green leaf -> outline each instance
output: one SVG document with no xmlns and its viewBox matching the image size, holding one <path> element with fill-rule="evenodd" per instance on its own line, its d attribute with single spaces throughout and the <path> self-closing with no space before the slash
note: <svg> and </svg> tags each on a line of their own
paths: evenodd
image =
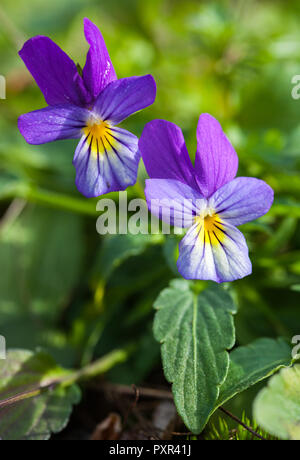
<svg viewBox="0 0 300 460">
<path fill-rule="evenodd" d="M 280 438 L 285 439 L 300 440 L 300 365 L 295 365 L 294 367 L 282 370 L 280 373 L 272 377 L 269 382 L 267 387 L 260 391 L 255 400 L 253 408 L 254 412 L 254 416 L 259 424 L 268 432 Z"/>
<path fill-rule="evenodd" d="M 34 353 L 23 350 L 14 350 L 7 353 L 7 359 L 0 362 L 0 439 L 5 440 L 45 440 L 50 438 L 51 434 L 61 431 L 66 425 L 69 419 L 73 405 L 78 403 L 80 399 L 80 391 L 77 385 L 66 386 L 60 385 L 50 386 L 70 373 L 57 366 L 54 360 L 48 355 L 43 352 Z"/>
<path fill-rule="evenodd" d="M 263 338 L 257 340 L 250 345 L 237 348 L 230 353 L 230 364 L 228 374 L 226 379 L 220 390 L 220 395 L 217 403 L 217 407 L 223 404 L 237 394 L 245 390 L 251 386 L 268 377 L 282 367 L 291 365 L 292 361 L 291 350 L 288 344 L 282 339 L 275 340 L 267 338 Z"/>
<path fill-rule="evenodd" d="M 205 425 L 214 408 L 219 395 L 219 390 L 227 375 L 229 364 L 229 355 L 227 350 L 233 347 L 235 340 L 235 333 L 232 315 L 236 313 L 236 308 L 229 294 L 220 287 L 212 287 L 198 294 L 191 290 L 192 283 L 181 280 L 176 280 L 171 283 L 170 287 L 162 291 L 154 306 L 158 310 L 155 316 L 154 329 L 155 338 L 162 344 L 162 356 L 165 375 L 168 381 L 173 383 L 174 400 L 178 411 L 187 427 L 194 433 L 200 433 Z"/>
</svg>

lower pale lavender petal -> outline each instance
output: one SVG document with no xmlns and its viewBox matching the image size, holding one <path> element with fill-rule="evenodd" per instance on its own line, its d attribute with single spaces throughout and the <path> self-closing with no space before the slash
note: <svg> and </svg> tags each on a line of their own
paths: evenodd
<svg viewBox="0 0 300 460">
<path fill-rule="evenodd" d="M 201 213 L 202 210 L 205 209 L 207 202 L 199 193 L 187 185 L 175 180 L 159 179 L 148 179 L 146 182 L 145 194 L 149 210 L 157 217 L 173 226 L 183 228 L 190 227 L 194 222 L 195 216 Z"/>
<path fill-rule="evenodd" d="M 138 141 L 137 137 L 125 130 L 118 128 L 108 127 L 103 137 L 96 137 L 91 134 L 87 133 L 82 137 L 76 150 L 73 162 L 76 169 L 76 185 L 79 191 L 86 197 L 96 197 L 114 191 L 121 191 L 135 184 L 137 179 L 138 166 L 140 159 L 140 155 L 138 149 Z"/>
<path fill-rule="evenodd" d="M 70 105 L 66 105 L 62 106 L 50 107 L 22 115 L 18 121 L 18 126 L 21 133 L 29 144 L 37 145 L 63 139 L 71 139 L 80 138 L 82 134 L 82 128 L 85 126 L 90 114 L 88 110 L 78 107 Z"/>
<path fill-rule="evenodd" d="M 221 126 L 217 120 L 208 114 L 202 114 L 199 119 L 197 130 L 197 140 L 198 144 L 195 161 L 195 169 L 200 190 L 204 196 L 209 197 L 222 186 L 233 179 L 236 175 L 238 167 L 238 158 L 234 149 L 224 133 Z"/>
<path fill-rule="evenodd" d="M 85 18 L 84 21 L 84 30 L 86 39 L 90 46 L 85 66 L 83 70 L 83 78 L 86 85 L 94 99 L 96 99 L 100 93 L 111 81 L 115 81 L 117 77 L 106 47 L 105 42 L 98 28 L 89 19 Z"/>
<path fill-rule="evenodd" d="M 222 227 L 223 230 L 218 230 L 216 234 L 208 234 L 200 223 L 196 223 L 187 233 L 179 245 L 179 257 L 177 262 L 177 266 L 180 273 L 184 278 L 188 279 L 211 280 L 219 283 L 233 281 L 244 277 L 252 273 L 252 268 L 248 253 L 247 245 L 244 237 L 240 231 L 234 227 L 223 222 Z M 220 237 L 220 232 L 224 235 Z"/>
<path fill-rule="evenodd" d="M 113 124 L 118 124 L 134 113 L 151 105 L 155 101 L 156 93 L 156 85 L 152 75 L 147 75 L 140 77 L 133 77 L 121 79 L 111 82 L 100 94 L 94 106 L 94 110 L 102 120 L 107 121 Z"/>
<path fill-rule="evenodd" d="M 163 120 L 153 120 L 145 126 L 139 142 L 139 146 L 144 163 L 148 174 L 150 178 L 165 179 L 173 179 L 185 183 L 196 190 L 199 190 L 195 180 L 194 171 L 186 146 L 184 138 L 181 129 L 173 123 Z"/>
<path fill-rule="evenodd" d="M 239 177 L 226 184 L 216 192 L 209 200 L 209 204 L 215 211 L 221 219 L 225 219 L 229 223 L 236 226 L 249 222 L 262 216 L 268 212 L 273 202 L 274 197 L 274 193 L 271 187 L 263 181 L 255 178 L 243 177 Z"/>
<path fill-rule="evenodd" d="M 90 97 L 77 70 L 75 63 L 69 58 L 67 54 L 56 45 L 52 40 L 47 37 L 41 36 L 36 36 L 25 43 L 19 54 L 44 95 L 46 102 L 50 105 L 71 104 L 83 106 L 90 102 Z"/>
</svg>

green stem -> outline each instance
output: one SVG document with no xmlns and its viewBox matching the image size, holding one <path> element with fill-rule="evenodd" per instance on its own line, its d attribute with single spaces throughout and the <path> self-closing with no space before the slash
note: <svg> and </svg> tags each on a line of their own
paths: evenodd
<svg viewBox="0 0 300 460">
<path fill-rule="evenodd" d="M 125 349 L 119 349 L 115 350 L 103 357 L 77 371 L 76 371 L 65 378 L 62 383 L 66 385 L 70 385 L 70 384 L 91 379 L 97 376 L 105 373 L 116 365 L 125 362 L 135 347 L 132 344 Z"/>
<path fill-rule="evenodd" d="M 90 334 L 82 357 L 81 363 L 84 367 L 85 366 L 89 364 L 91 360 L 96 346 L 99 341 L 106 324 L 105 318 L 102 318 L 102 321 L 97 323 L 95 327 Z"/>
<path fill-rule="evenodd" d="M 1 199 L 3 200 L 19 198 L 24 199 L 27 201 L 52 207 L 79 214 L 96 217 L 101 214 L 96 209 L 97 199 L 85 199 L 77 198 L 61 193 L 59 193 L 44 189 L 25 183 L 16 183 L 6 188 L 1 194 Z M 134 189 L 134 191 L 128 192 L 128 200 L 135 198 L 138 196 L 144 197 L 139 189 Z M 117 201 L 119 193 L 115 192 L 115 196 L 110 197 L 116 201 Z"/>
<path fill-rule="evenodd" d="M 38 396 L 48 389 L 49 389 L 49 386 L 48 386 L 44 388 L 38 388 L 38 389 L 22 393 L 15 396 L 10 397 L 0 401 L 0 409 L 17 403 L 26 399 L 32 398 Z"/>
<path fill-rule="evenodd" d="M 128 357 L 135 348 L 135 346 L 131 345 L 124 349 L 119 349 L 115 350 L 91 364 L 77 371 L 72 371 L 67 375 L 49 382 L 43 386 L 42 384 L 36 388 L 13 396 L 0 401 L 0 409 L 14 404 L 18 402 L 38 396 L 51 389 L 55 388 L 56 385 L 70 386 L 75 383 L 88 380 L 105 373 L 116 365 L 127 360 Z"/>
<path fill-rule="evenodd" d="M 13 22 L 2 7 L 0 7 L 0 19 L 1 25 L 4 30 L 5 31 L 7 36 L 15 46 L 18 51 L 26 40 L 27 38 L 23 32 L 16 26 L 15 22 Z"/>
<path fill-rule="evenodd" d="M 90 216 L 96 216 L 99 214 L 96 210 L 96 201 L 92 200 L 77 198 L 63 194 L 31 186 L 30 184 L 24 183 L 17 183 L 9 186 L 1 193 L 1 199 L 4 200 L 19 198 L 27 201 L 61 209 L 68 211 Z"/>
<path fill-rule="evenodd" d="M 21 197 L 33 202 L 53 207 L 58 208 L 72 212 L 92 216 L 97 216 L 96 206 L 96 202 L 93 200 L 85 200 L 50 191 L 37 188 L 26 187 L 21 189 Z"/>
</svg>

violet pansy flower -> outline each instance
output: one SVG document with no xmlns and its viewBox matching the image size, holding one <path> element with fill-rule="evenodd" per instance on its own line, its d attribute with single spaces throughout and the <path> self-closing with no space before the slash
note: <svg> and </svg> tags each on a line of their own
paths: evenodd
<svg viewBox="0 0 300 460">
<path fill-rule="evenodd" d="M 219 122 L 207 113 L 200 116 L 197 132 L 198 145 L 196 155 L 195 166 L 192 165 L 181 130 L 175 125 L 163 120 L 155 120 L 147 124 L 140 139 L 139 146 L 150 179 L 146 181 L 145 194 L 150 212 L 166 221 L 171 216 L 171 223 L 189 229 L 179 245 L 178 271 L 186 279 L 212 280 L 219 283 L 239 279 L 251 274 L 252 268 L 248 253 L 248 249 L 244 236 L 236 227 L 266 214 L 272 205 L 274 195 L 272 189 L 263 181 L 255 178 L 245 177 L 235 178 L 238 167 L 238 158 L 236 152 L 223 132 Z"/>
<path fill-rule="evenodd" d="M 84 19 L 85 37 L 90 46 L 86 62 L 81 75 L 73 61 L 48 37 L 38 36 L 27 41 L 19 54 L 41 90 L 48 105 L 47 108 L 22 115 L 19 119 L 19 130 L 29 144 L 42 144 L 58 140 L 80 138 L 73 162 L 76 169 L 76 185 L 80 192 L 87 197 L 94 197 L 113 191 L 124 190 L 136 182 L 140 156 L 137 137 L 131 133 L 116 126 L 132 114 L 152 104 L 155 100 L 156 90 L 155 81 L 151 75 L 139 77 L 124 78 L 118 80 L 100 31 L 90 20 Z"/>
</svg>

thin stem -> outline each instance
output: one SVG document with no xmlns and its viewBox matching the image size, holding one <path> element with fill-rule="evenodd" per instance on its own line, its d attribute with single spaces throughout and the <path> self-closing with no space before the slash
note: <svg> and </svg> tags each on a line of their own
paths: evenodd
<svg viewBox="0 0 300 460">
<path fill-rule="evenodd" d="M 221 406 L 218 409 L 234 420 L 236 422 L 239 424 L 249 432 L 253 435 L 261 440 L 267 440 L 249 426 L 248 426 L 239 419 L 239 418 L 228 411 Z"/>
<path fill-rule="evenodd" d="M 78 371 L 72 371 L 67 375 L 49 382 L 43 386 L 43 384 L 36 388 L 13 396 L 0 401 L 0 409 L 24 400 L 38 396 L 50 389 L 54 389 L 58 385 L 69 386 L 76 383 L 90 379 L 105 373 L 117 364 L 124 362 L 128 357 L 134 348 L 132 344 L 126 349 L 115 350 L 91 364 Z"/>
<path fill-rule="evenodd" d="M 30 391 L 19 394 L 5 399 L 1 401 L 0 402 L 0 409 L 24 400 L 27 399 L 38 396 L 47 390 L 53 387 L 53 384 L 50 384 L 50 385 Z"/>
<path fill-rule="evenodd" d="M 134 189 L 137 194 L 139 198 L 144 199 L 145 199 L 145 195 L 144 188 L 142 184 L 139 179 L 138 179 L 134 187 Z"/>
<path fill-rule="evenodd" d="M 116 365 L 120 363 L 125 362 L 129 356 L 135 348 L 133 344 L 124 349 L 115 350 L 107 355 L 84 367 L 80 370 L 76 371 L 65 378 L 61 383 L 68 385 L 74 383 L 91 379 L 97 376 L 105 373 Z"/>
<path fill-rule="evenodd" d="M 144 397 L 148 397 L 156 399 L 164 399 L 173 400 L 173 396 L 171 392 L 167 390 L 164 390 L 152 388 L 138 387 L 139 396 Z M 134 388 L 131 386 L 117 384 L 107 383 L 101 384 L 101 388 L 107 391 L 110 391 L 122 394 L 127 395 L 135 396 L 136 393 Z M 99 389 L 99 386 L 92 386 L 96 389 Z"/>
<path fill-rule="evenodd" d="M 96 210 L 97 200 L 95 199 L 84 199 L 78 198 L 61 193 L 59 193 L 33 186 L 27 183 L 14 183 L 7 187 L 1 194 L 1 200 L 20 198 L 31 202 L 61 209 L 79 214 L 95 217 L 98 217 L 102 213 Z M 117 203 L 119 196 L 117 192 L 113 192 L 110 197 Z M 128 200 L 136 197 L 136 194 L 128 192 Z"/>
<path fill-rule="evenodd" d="M 15 198 L 10 204 L 0 222 L 0 231 L 2 231 L 6 228 L 14 223 L 20 215 L 24 209 L 27 203 L 24 199 L 19 198 Z"/>
<path fill-rule="evenodd" d="M 7 187 L 1 195 L 1 200 L 19 198 L 31 202 L 65 210 L 71 212 L 92 216 L 96 216 L 100 214 L 96 210 L 96 202 L 93 200 L 86 200 L 47 190 L 32 186 L 26 183 L 14 183 Z"/>
<path fill-rule="evenodd" d="M 89 336 L 88 341 L 82 356 L 81 363 L 82 367 L 87 365 L 91 362 L 95 347 L 99 341 L 105 327 L 106 322 L 104 318 L 103 317 L 101 322 L 97 322 L 95 327 L 92 331 Z"/>
<path fill-rule="evenodd" d="M 6 13 L 2 7 L 0 7 L 0 21 L 2 26 L 6 32 L 12 43 L 13 43 L 18 51 L 26 40 L 26 36 L 25 35 L 15 24 Z"/>
<path fill-rule="evenodd" d="M 28 200 L 33 202 L 47 205 L 53 207 L 58 208 L 77 213 L 92 216 L 97 216 L 98 214 L 96 210 L 96 203 L 93 201 L 80 199 L 50 191 L 36 188 L 29 188 L 25 194 L 25 196 Z"/>
</svg>

